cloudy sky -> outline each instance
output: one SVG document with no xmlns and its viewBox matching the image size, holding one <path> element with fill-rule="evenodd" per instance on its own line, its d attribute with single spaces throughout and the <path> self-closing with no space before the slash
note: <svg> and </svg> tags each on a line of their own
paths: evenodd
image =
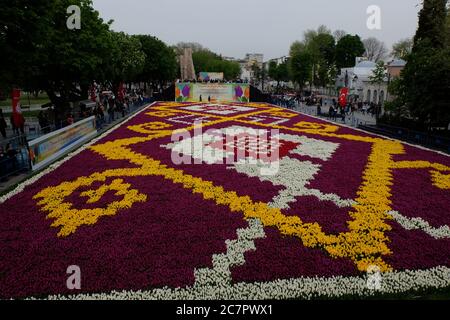
<svg viewBox="0 0 450 320">
<path fill-rule="evenodd" d="M 357 33 L 363 38 L 374 36 L 384 41 L 390 48 L 397 40 L 413 36 L 417 26 L 421 0 L 268 0 L 94 0 L 94 6 L 105 20 L 114 19 L 113 30 L 124 31 L 131 34 L 151 34 L 171 45 L 181 41 L 188 42 L 197 42 L 222 55 L 241 58 L 247 53 L 263 53 L 266 59 L 280 57 L 287 54 L 291 43 L 296 40 L 301 40 L 305 30 L 314 29 L 323 24 L 332 30 L 341 29 L 353 34 Z M 369 30 L 366 25 L 369 16 L 366 12 L 369 5 L 378 5 L 381 10 L 381 30 Z"/>
</svg>

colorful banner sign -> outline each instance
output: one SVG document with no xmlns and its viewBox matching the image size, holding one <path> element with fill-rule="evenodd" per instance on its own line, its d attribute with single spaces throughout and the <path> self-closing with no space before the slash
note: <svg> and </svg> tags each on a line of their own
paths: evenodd
<svg viewBox="0 0 450 320">
<path fill-rule="evenodd" d="M 220 80 L 220 81 L 224 79 L 224 73 L 212 72 L 200 72 L 199 75 L 199 80 L 202 81 L 209 81 Z"/>
<path fill-rule="evenodd" d="M 75 147 L 85 142 L 97 134 L 95 119 L 95 117 L 90 117 L 74 124 L 51 133 L 43 136 L 30 142 L 29 145 L 32 156 L 32 164 L 33 170 L 38 170 L 61 156 L 65 155 L 68 152 Z"/>
<path fill-rule="evenodd" d="M 250 86 L 247 84 L 241 84 L 235 83 L 231 84 L 217 83 L 204 84 L 194 83 L 177 83 L 175 86 L 175 98 L 177 102 L 250 102 Z"/>
</svg>

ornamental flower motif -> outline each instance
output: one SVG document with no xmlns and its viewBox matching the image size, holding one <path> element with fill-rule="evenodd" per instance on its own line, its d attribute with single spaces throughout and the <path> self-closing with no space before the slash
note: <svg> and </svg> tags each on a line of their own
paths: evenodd
<svg viewBox="0 0 450 320">
<path fill-rule="evenodd" d="M 190 87 L 187 83 L 187 86 L 186 84 L 182 90 L 183 97 L 189 97 L 190 93 Z"/>
<path fill-rule="evenodd" d="M 235 91 L 236 97 L 240 98 L 242 97 L 244 93 L 241 87 L 241 85 L 240 87 L 239 85 L 235 87 Z"/>
<path fill-rule="evenodd" d="M 106 178 L 103 174 L 95 174 L 90 177 L 82 177 L 72 182 L 66 182 L 58 186 L 46 188 L 36 195 L 34 198 L 39 200 L 38 205 L 42 207 L 42 210 L 48 212 L 47 218 L 55 219 L 51 226 L 61 228 L 57 235 L 60 237 L 66 237 L 75 232 L 81 225 L 93 225 L 103 216 L 112 216 L 118 213 L 118 211 L 131 208 L 135 202 L 144 202 L 148 199 L 146 195 L 140 194 L 138 190 L 131 189 L 131 185 L 126 183 L 121 179 L 115 179 L 109 184 L 104 184 L 96 189 L 92 189 L 82 192 L 79 196 L 87 198 L 86 204 L 96 204 L 108 192 L 112 191 L 117 197 L 124 197 L 119 201 L 113 201 L 109 203 L 104 207 L 89 209 L 79 209 L 75 208 L 74 204 L 66 200 L 71 195 L 79 188 L 91 186 L 95 182 L 105 182 Z"/>
<path fill-rule="evenodd" d="M 450 161 L 447 156 L 266 104 L 225 104 L 221 106 L 167 102 L 155 104 L 39 173 L 0 198 L 0 224 L 0 237 L 4 245 L 0 251 L 0 299 L 52 296 L 49 299 L 300 299 L 350 297 L 362 298 L 379 294 L 400 293 L 450 287 L 449 238 Z M 220 152 L 205 153 L 205 145 L 220 151 L 222 137 L 212 144 L 203 138 L 210 134 L 234 126 L 256 129 L 278 129 L 276 143 L 281 145 L 278 175 L 263 176 L 257 165 L 244 163 L 222 164 Z M 60 277 L 69 262 L 83 264 L 84 284 L 89 289 L 71 297 Z M 375 267 L 381 271 L 381 287 L 375 291 L 368 287 L 368 272 Z M 251 141 L 226 150 L 233 159 L 239 149 L 249 153 L 260 148 Z M 207 116 L 209 121 L 195 127 L 179 119 L 186 116 L 202 118 Z M 171 156 L 178 153 L 195 162 L 174 165 Z M 172 141 L 173 131 L 185 131 L 192 136 Z M 190 94 L 190 88 L 179 86 L 180 94 Z M 270 116 L 284 120 L 275 124 L 266 119 Z M 236 96 L 244 97 L 243 89 L 235 87 Z"/>
</svg>

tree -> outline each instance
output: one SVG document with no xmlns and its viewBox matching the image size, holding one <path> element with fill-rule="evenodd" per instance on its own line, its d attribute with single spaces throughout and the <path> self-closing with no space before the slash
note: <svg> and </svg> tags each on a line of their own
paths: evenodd
<svg viewBox="0 0 450 320">
<path fill-rule="evenodd" d="M 381 41 L 374 37 L 371 37 L 364 40 L 363 39 L 364 48 L 365 46 L 365 51 L 364 56 L 370 61 L 378 62 L 379 61 L 384 61 L 387 56 L 388 51 L 384 43 L 384 42 Z"/>
<path fill-rule="evenodd" d="M 208 49 L 203 49 L 195 52 L 194 51 L 192 56 L 194 64 L 196 70 L 200 72 L 223 72 L 225 79 L 230 80 L 235 79 L 239 77 L 241 72 L 240 65 L 236 62 L 229 61 L 225 60 L 220 56 L 214 53 Z"/>
<path fill-rule="evenodd" d="M 311 54 L 307 51 L 298 51 L 293 53 L 290 60 L 289 67 L 291 75 L 291 79 L 298 84 L 300 91 L 302 91 L 305 85 L 311 78 L 311 73 L 312 69 L 313 61 Z"/>
<path fill-rule="evenodd" d="M 336 46 L 336 64 L 339 69 L 341 68 L 352 67 L 355 65 L 355 58 L 363 55 L 365 51 L 364 45 L 358 35 L 347 35 L 340 39 Z"/>
<path fill-rule="evenodd" d="M 112 60 L 110 62 L 112 74 L 109 76 L 113 84 L 113 90 L 116 92 L 120 82 L 131 82 L 135 81 L 138 75 L 143 71 L 146 59 L 146 55 L 142 50 L 142 46 L 138 37 L 128 35 L 122 32 L 110 32 L 111 40 L 115 45 L 110 55 Z"/>
<path fill-rule="evenodd" d="M 1 6 L 0 15 L 0 68 L 1 72 L 0 81 L 0 91 L 9 92 L 13 86 L 22 86 L 26 80 L 39 64 L 41 59 L 45 59 L 45 53 L 41 49 L 44 45 L 50 41 L 53 29 L 50 22 L 55 12 L 55 2 L 44 0 L 17 0 Z"/>
<path fill-rule="evenodd" d="M 324 25 L 320 25 L 317 30 L 314 30 L 310 29 L 304 32 L 304 43 L 307 47 L 318 35 L 331 35 L 331 30 L 330 30 Z"/>
<path fill-rule="evenodd" d="M 446 25 L 445 29 L 447 34 L 447 46 L 450 46 L 450 6 L 448 6 L 447 12 Z"/>
<path fill-rule="evenodd" d="M 398 106 L 402 103 L 406 106 L 409 114 L 424 128 L 428 128 L 434 123 L 438 122 L 447 125 L 450 121 L 450 99 L 448 93 L 450 90 L 450 50 L 448 45 L 446 45 L 446 26 L 447 12 L 445 6 L 446 0 L 425 0 L 423 7 L 419 15 L 419 26 L 416 34 L 414 38 L 414 44 L 406 66 L 402 73 L 401 82 L 398 86 L 399 90 L 397 98 L 394 104 Z"/>
<path fill-rule="evenodd" d="M 255 64 L 252 64 L 251 68 L 253 75 L 253 81 L 255 86 L 257 86 L 265 81 L 267 75 L 266 70 L 264 66 L 261 68 L 257 63 L 253 63 Z"/>
<path fill-rule="evenodd" d="M 424 0 L 422 9 L 419 14 L 419 26 L 414 38 L 414 46 L 418 45 L 422 40 L 426 40 L 430 42 L 431 46 L 435 48 L 440 48 L 445 45 L 446 39 L 445 32 L 443 32 L 447 17 L 447 7 L 446 9 L 447 0 Z"/>
<path fill-rule="evenodd" d="M 413 44 L 413 40 L 411 39 L 402 39 L 393 45 L 392 53 L 391 54 L 394 58 L 399 59 L 407 60 L 408 55 L 411 53 L 412 48 Z"/>
<path fill-rule="evenodd" d="M 195 42 L 180 42 L 176 44 L 173 48 L 178 56 L 183 55 L 184 53 L 184 49 L 188 48 L 192 49 L 193 52 L 198 52 L 206 49 L 200 44 Z"/>
<path fill-rule="evenodd" d="M 15 86 L 31 91 L 45 90 L 55 108 L 55 120 L 64 119 L 70 103 L 88 98 L 88 90 L 94 81 L 115 86 L 122 81 L 133 81 L 139 78 L 147 80 L 168 81 L 174 79 L 178 68 L 175 53 L 162 42 L 149 36 L 136 37 L 110 31 L 112 21 L 106 22 L 101 19 L 98 12 L 94 10 L 91 0 L 56 0 L 52 1 L 36 0 L 16 0 L 2 7 L 0 14 L 0 65 L 2 72 L 0 79 L 0 90 L 7 90 Z M 72 30 L 67 27 L 67 8 L 71 5 L 77 5 L 81 12 L 81 28 Z"/>
<path fill-rule="evenodd" d="M 310 42 L 307 49 L 310 53 L 313 59 L 313 83 L 325 87 L 332 81 L 331 77 L 333 73 L 335 62 L 336 46 L 334 38 L 330 33 L 318 33 Z"/>
<path fill-rule="evenodd" d="M 337 30 L 333 32 L 333 36 L 334 36 L 336 43 L 345 36 L 347 35 L 347 32 L 343 30 Z"/>
<path fill-rule="evenodd" d="M 306 44 L 300 41 L 294 41 L 291 45 L 290 49 L 289 54 L 291 57 L 296 53 L 300 52 L 306 49 Z"/>
<path fill-rule="evenodd" d="M 115 44 L 111 39 L 109 27 L 111 23 L 106 23 L 99 17 L 99 13 L 92 8 L 92 1 L 88 0 L 59 0 L 53 2 L 52 11 L 46 16 L 50 19 L 46 21 L 48 34 L 43 38 L 48 42 L 40 44 L 39 53 L 35 59 L 26 80 L 22 83 L 25 87 L 45 90 L 56 109 L 55 116 L 57 120 L 64 119 L 70 102 L 85 99 L 88 95 L 88 89 L 94 80 L 105 81 L 112 73 L 110 53 L 114 51 Z M 61 13 L 66 11 L 68 7 L 75 3 L 80 7 L 83 19 L 81 29 L 68 30 L 66 23 L 67 16 Z"/>
<path fill-rule="evenodd" d="M 385 82 L 386 74 L 386 70 L 383 61 L 379 61 L 373 71 L 371 76 L 369 76 L 370 83 L 373 84 L 378 85 L 378 92 L 381 92 L 381 85 Z M 380 110 L 377 107 L 376 114 L 377 119 L 378 119 L 379 113 Z"/>
<path fill-rule="evenodd" d="M 177 77 L 178 64 L 176 59 L 176 55 L 173 49 L 169 47 L 163 42 L 155 37 L 148 35 L 137 35 L 136 38 L 141 42 L 142 50 L 146 57 L 143 70 L 137 77 L 140 82 L 149 83 L 156 89 L 157 85 L 162 85 L 166 82 L 172 81 Z"/>
<path fill-rule="evenodd" d="M 291 46 L 290 53 L 291 57 L 301 52 L 307 52 L 310 59 L 312 69 L 310 73 L 311 74 L 310 83 L 312 85 L 318 84 L 323 87 L 325 87 L 332 82 L 332 78 L 335 73 L 335 63 L 336 43 L 331 31 L 326 26 L 322 25 L 316 30 L 308 30 L 304 32 L 304 38 L 302 42 L 296 41 Z"/>
<path fill-rule="evenodd" d="M 271 79 L 277 82 L 276 92 L 278 92 L 280 87 L 280 82 L 285 81 L 289 81 L 289 77 L 288 62 L 286 61 L 282 62 L 284 63 L 279 64 L 278 65 L 276 61 L 272 61 L 269 63 L 269 67 L 268 74 Z"/>
</svg>

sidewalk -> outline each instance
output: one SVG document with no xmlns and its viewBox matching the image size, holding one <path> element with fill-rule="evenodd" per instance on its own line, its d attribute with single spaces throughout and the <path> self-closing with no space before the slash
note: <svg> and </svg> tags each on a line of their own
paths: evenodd
<svg viewBox="0 0 450 320">
<path fill-rule="evenodd" d="M 364 113 L 358 111 L 351 114 L 346 115 L 345 120 L 346 121 L 342 121 L 342 119 L 338 114 L 338 117 L 334 120 L 328 117 L 317 115 L 317 106 L 312 106 L 298 105 L 294 110 L 305 114 L 314 116 L 328 120 L 334 122 L 338 124 L 345 124 L 356 128 L 360 125 L 376 125 L 376 118 L 370 114 Z M 325 107 L 321 109 L 323 114 L 328 114 L 328 108 Z"/>
<path fill-rule="evenodd" d="M 27 179 L 36 173 L 32 171 L 30 171 L 14 176 L 10 176 L 7 181 L 0 182 L 0 195 L 4 194 L 14 187 Z M 104 124 L 102 128 L 97 131 L 97 135 L 92 138 L 94 139 L 113 127 L 125 121 L 131 116 L 144 109 L 150 105 L 150 103 L 141 106 L 131 107 L 130 113 L 125 115 L 125 117 L 117 119 L 113 122 L 108 124 Z M 58 159 L 54 160 L 58 162 Z M 105 116 L 108 117 L 108 115 Z"/>
</svg>

